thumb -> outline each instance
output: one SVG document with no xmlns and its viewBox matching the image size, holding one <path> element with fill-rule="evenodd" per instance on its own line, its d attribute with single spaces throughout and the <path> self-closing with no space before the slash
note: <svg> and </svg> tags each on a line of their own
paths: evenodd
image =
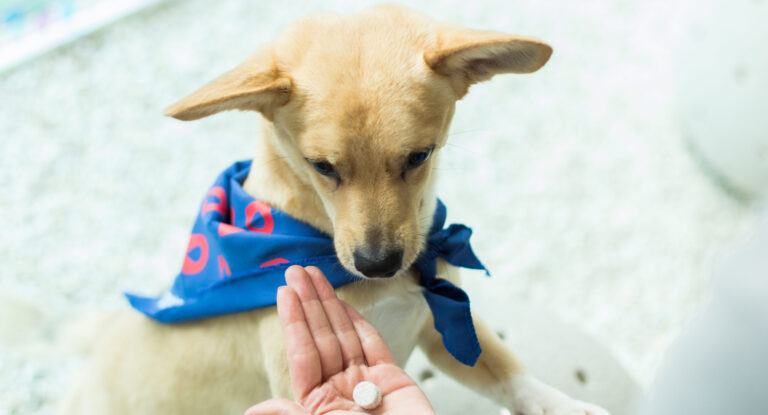
<svg viewBox="0 0 768 415">
<path fill-rule="evenodd" d="M 275 399 L 266 400 L 248 409 L 244 415 L 309 415 L 309 412 L 295 402 L 285 399 L 279 399 L 275 398 Z"/>
</svg>

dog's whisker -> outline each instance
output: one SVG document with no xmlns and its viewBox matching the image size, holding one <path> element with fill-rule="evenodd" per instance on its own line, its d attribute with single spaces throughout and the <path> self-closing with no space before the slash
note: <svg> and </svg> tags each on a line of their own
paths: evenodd
<svg viewBox="0 0 768 415">
<path fill-rule="evenodd" d="M 446 142 L 446 147 L 448 150 L 452 150 L 457 149 L 466 152 L 476 153 L 476 151 L 471 147 L 464 146 L 454 143 L 450 142 Z M 468 131 L 460 133 L 461 134 L 471 132 L 481 131 L 482 130 L 477 130 L 475 131 Z M 449 133 L 449 137 L 451 136 Z"/>
<path fill-rule="evenodd" d="M 467 130 L 455 132 L 450 132 L 447 137 L 451 137 L 453 136 L 479 132 L 488 131 L 488 129 L 475 129 L 471 130 Z M 451 142 L 446 144 L 451 145 Z"/>
</svg>

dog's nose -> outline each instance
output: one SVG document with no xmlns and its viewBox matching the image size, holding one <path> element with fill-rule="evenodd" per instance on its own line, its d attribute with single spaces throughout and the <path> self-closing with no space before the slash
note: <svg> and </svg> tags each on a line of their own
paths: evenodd
<svg viewBox="0 0 768 415">
<path fill-rule="evenodd" d="M 359 271 L 368 277 L 373 278 L 386 278 L 394 276 L 400 268 L 402 264 L 403 250 L 398 250 L 396 251 L 390 251 L 385 254 L 382 259 L 373 259 L 366 256 L 359 251 L 355 251 L 353 255 L 355 266 Z"/>
</svg>

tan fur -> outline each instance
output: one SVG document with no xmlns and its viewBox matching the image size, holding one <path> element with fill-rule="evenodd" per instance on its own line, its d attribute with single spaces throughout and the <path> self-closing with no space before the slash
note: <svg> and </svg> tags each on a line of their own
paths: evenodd
<svg viewBox="0 0 768 415">
<path fill-rule="evenodd" d="M 343 265 L 356 274 L 353 250 L 403 249 L 403 266 L 394 278 L 363 281 L 338 289 L 340 297 L 354 306 L 381 331 L 399 362 L 404 363 L 418 342 L 439 367 L 480 391 L 497 391 L 495 398 L 506 405 L 520 406 L 520 398 L 508 386 L 523 373 L 522 366 L 481 322 L 476 322 L 483 353 L 476 367 L 465 367 L 447 354 L 432 326 L 430 313 L 410 266 L 422 249 L 435 205 L 435 163 L 445 142 L 455 103 L 471 85 L 500 73 L 525 73 L 537 70 L 549 59 L 551 48 L 538 40 L 441 24 L 402 7 L 382 6 L 349 16 L 328 15 L 311 16 L 293 25 L 273 43 L 265 46 L 245 62 L 167 109 L 166 114 L 186 121 L 230 109 L 260 111 L 265 121 L 250 174 L 244 185 L 247 192 L 334 236 L 335 247 Z M 97 346 L 94 361 L 64 405 L 64 414 L 240 414 L 250 405 L 273 396 L 290 396 L 283 339 L 274 307 L 183 324 L 159 325 L 131 310 L 117 315 Z M 403 173 L 403 166 L 409 154 L 434 145 L 434 154 L 424 165 Z M 319 175 L 305 159 L 329 161 L 336 167 L 340 180 Z M 439 276 L 458 282 L 456 269 L 439 262 Z M 541 408 L 548 398 L 534 396 Z"/>
</svg>

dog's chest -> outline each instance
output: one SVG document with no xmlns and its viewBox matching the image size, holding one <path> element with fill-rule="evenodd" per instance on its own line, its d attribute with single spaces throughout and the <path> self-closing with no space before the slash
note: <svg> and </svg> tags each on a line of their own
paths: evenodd
<svg viewBox="0 0 768 415">
<path fill-rule="evenodd" d="M 375 295 L 373 301 L 356 307 L 364 317 L 376 327 L 390 347 L 395 358 L 399 365 L 404 365 L 416 345 L 418 335 L 424 324 L 429 312 L 428 306 L 419 286 L 407 284 L 396 284 L 383 289 Z"/>
</svg>

